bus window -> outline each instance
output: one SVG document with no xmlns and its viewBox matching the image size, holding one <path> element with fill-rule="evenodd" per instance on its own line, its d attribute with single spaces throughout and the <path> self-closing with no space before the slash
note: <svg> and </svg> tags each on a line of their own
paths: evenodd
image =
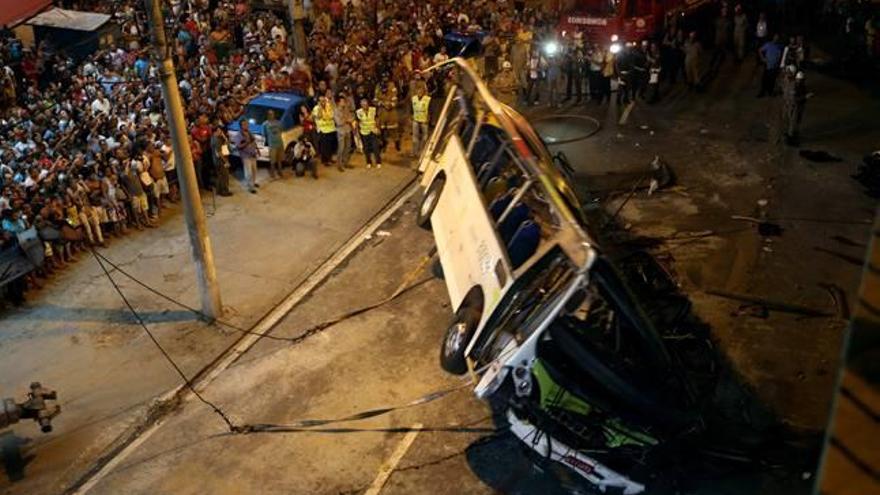
<svg viewBox="0 0 880 495">
<path fill-rule="evenodd" d="M 439 161 L 449 141 L 453 135 L 460 135 L 465 127 L 470 111 L 467 97 L 461 88 L 454 88 L 457 94 L 445 118 L 443 129 L 438 140 L 438 144 L 434 149 L 433 161 Z"/>
<path fill-rule="evenodd" d="M 503 302 L 499 307 L 504 309 L 493 315 L 487 326 L 492 327 L 492 333 L 482 334 L 474 349 L 474 353 L 477 363 L 483 364 L 483 357 L 495 355 L 512 337 L 522 341 L 528 335 L 523 335 L 524 331 L 533 330 L 539 322 L 551 316 L 547 312 L 552 309 L 552 305 L 548 303 L 562 294 L 574 277 L 574 271 L 564 255 L 557 247 L 547 253 L 526 272 L 518 278 L 506 295 Z"/>
</svg>

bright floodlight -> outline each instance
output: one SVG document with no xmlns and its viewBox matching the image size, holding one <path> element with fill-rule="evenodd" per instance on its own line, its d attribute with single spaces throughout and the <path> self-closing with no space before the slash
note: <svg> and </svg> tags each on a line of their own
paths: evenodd
<svg viewBox="0 0 880 495">
<path fill-rule="evenodd" d="M 555 41 L 548 41 L 544 46 L 544 51 L 548 56 L 552 56 L 556 54 L 559 50 L 559 44 Z"/>
<path fill-rule="evenodd" d="M 612 54 L 616 54 L 620 52 L 622 48 L 620 43 L 612 43 L 610 46 L 610 51 Z"/>
</svg>

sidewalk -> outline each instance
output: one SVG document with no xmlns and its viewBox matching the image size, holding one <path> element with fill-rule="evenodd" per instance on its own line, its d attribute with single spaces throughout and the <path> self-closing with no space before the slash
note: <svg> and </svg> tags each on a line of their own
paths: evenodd
<svg viewBox="0 0 880 495">
<path fill-rule="evenodd" d="M 0 493 L 58 493 L 71 485 L 124 431 L 139 424 L 152 399 L 179 384 L 180 380 L 132 318 L 92 257 L 81 253 L 78 263 L 50 281 L 40 293 L 30 294 L 26 307 L 0 313 L 0 391 L 6 396 L 21 395 L 32 380 L 58 390 L 62 412 L 51 435 L 41 435 L 35 425 L 22 423 L 0 434 L 6 476 L 0 477 Z M 407 157 L 389 156 L 382 170 L 365 170 L 360 156 L 355 158 L 356 169 L 343 172 L 323 167 L 320 180 L 292 177 L 270 183 L 261 168 L 262 187 L 257 195 L 248 194 L 236 185 L 232 198 L 216 198 L 216 211 L 209 195 L 204 200 L 227 320 L 246 329 L 258 321 L 405 187 L 414 177 Z M 178 206 L 164 213 L 162 227 L 118 239 L 100 253 L 147 284 L 193 307 L 200 306 L 188 238 Z M 197 321 L 194 315 L 152 295 L 117 273 L 115 278 L 156 335 L 187 374 L 192 375 L 213 360 L 241 336 Z"/>
</svg>

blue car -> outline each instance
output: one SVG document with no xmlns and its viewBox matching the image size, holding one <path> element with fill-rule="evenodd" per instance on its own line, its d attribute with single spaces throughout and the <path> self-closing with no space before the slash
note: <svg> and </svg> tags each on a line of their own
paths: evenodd
<svg viewBox="0 0 880 495">
<path fill-rule="evenodd" d="M 238 157 L 238 152 L 235 147 L 240 130 L 240 121 L 245 118 L 249 123 L 250 132 L 254 135 L 258 149 L 258 161 L 269 161 L 269 151 L 265 141 L 263 124 L 267 119 L 268 111 L 274 111 L 277 119 L 281 122 L 283 130 L 282 137 L 285 150 L 290 144 L 295 142 L 302 133 L 302 128 L 299 121 L 299 110 L 302 105 L 307 104 L 307 98 L 294 93 L 268 92 L 259 95 L 250 100 L 246 105 L 244 113 L 241 117 L 228 124 L 227 129 L 229 140 L 232 145 L 230 151 L 232 156 Z"/>
</svg>

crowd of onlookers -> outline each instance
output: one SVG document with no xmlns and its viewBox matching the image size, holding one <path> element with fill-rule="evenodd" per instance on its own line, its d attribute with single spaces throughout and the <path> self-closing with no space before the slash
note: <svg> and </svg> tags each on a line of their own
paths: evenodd
<svg viewBox="0 0 880 495">
<path fill-rule="evenodd" d="M 155 227 L 165 205 L 177 200 L 175 169 L 156 66 L 149 51 L 149 30 L 141 1 L 104 2 L 96 0 L 62 1 L 64 7 L 108 13 L 121 25 L 122 40 L 77 62 L 58 48 L 44 43 L 28 48 L 5 28 L 0 35 L 0 132 L 5 137 L 0 145 L 0 249 L 14 248 L 22 234 L 35 231 L 42 243 L 44 259 L 34 272 L 20 280 L 37 287 L 41 278 L 73 261 L 79 251 L 135 229 Z M 500 34 L 542 23 L 540 14 L 514 10 L 512 2 L 364 0 L 360 2 L 314 1 L 307 25 L 309 49 L 307 58 L 296 58 L 288 39 L 290 28 L 283 20 L 284 12 L 253 10 L 247 1 L 176 0 L 162 3 L 189 129 L 190 144 L 200 186 L 228 195 L 229 148 L 248 151 L 227 140 L 226 125 L 242 115 L 243 107 L 252 96 L 264 91 L 294 91 L 315 99 L 325 96 L 335 107 L 340 98 L 351 102 L 352 115 L 362 99 L 378 107 L 377 132 L 382 149 L 389 142 L 400 148 L 400 115 L 410 115 L 404 102 L 436 81 L 419 79 L 418 71 L 445 57 L 442 35 L 456 29 L 484 29 Z M 300 117 L 307 136 L 313 135 L 316 115 L 305 108 Z"/>
<path fill-rule="evenodd" d="M 227 138 L 226 125 L 241 116 L 248 99 L 263 91 L 292 91 L 310 98 L 298 116 L 305 135 L 269 168 L 271 177 L 282 177 L 281 164 L 314 156 L 327 166 L 336 160 L 343 171 L 353 148 L 362 149 L 369 165 L 382 165 L 382 154 L 390 145 L 400 152 L 403 130 L 411 120 L 415 152 L 427 136 L 427 96 L 441 93 L 445 83 L 438 74 L 421 71 L 454 55 L 444 37 L 453 32 L 480 33 L 481 53 L 471 61 L 504 102 L 526 104 L 595 101 L 659 100 L 664 89 L 682 79 L 690 88 L 699 89 L 708 68 L 727 57 L 740 61 L 756 52 L 765 68 L 761 94 L 772 93 L 782 68 L 803 63 L 807 48 L 802 37 L 794 37 L 788 45 L 780 43 L 778 26 L 758 9 L 722 1 L 712 23 L 697 32 L 670 17 L 661 36 L 648 41 L 598 40 L 579 32 L 559 36 L 549 12 L 525 8 L 523 2 L 475 0 L 312 0 L 305 24 L 307 56 L 294 56 L 293 33 L 284 10 L 255 10 L 247 0 L 173 0 L 162 3 L 189 130 L 190 145 L 200 187 L 229 195 L 230 149 L 245 158 L 255 151 Z M 177 199 L 175 168 L 155 62 L 151 59 L 149 31 L 142 1 L 64 0 L 63 7 L 109 13 L 121 27 L 121 40 L 76 62 L 48 43 L 27 47 L 7 29 L 0 30 L 0 200 L 0 249 L 14 247 L 23 231 L 36 232 L 44 247 L 45 262 L 27 279 L 30 285 L 69 262 L 85 247 L 99 245 L 130 230 L 154 227 L 165 205 Z M 853 2 L 829 0 L 825 11 L 871 55 L 876 55 L 876 19 L 848 8 Z M 256 193 L 256 173 L 245 159 L 246 188 Z M 333 140 L 325 131 L 332 122 Z M 277 134 L 276 125 L 263 126 Z"/>
</svg>

